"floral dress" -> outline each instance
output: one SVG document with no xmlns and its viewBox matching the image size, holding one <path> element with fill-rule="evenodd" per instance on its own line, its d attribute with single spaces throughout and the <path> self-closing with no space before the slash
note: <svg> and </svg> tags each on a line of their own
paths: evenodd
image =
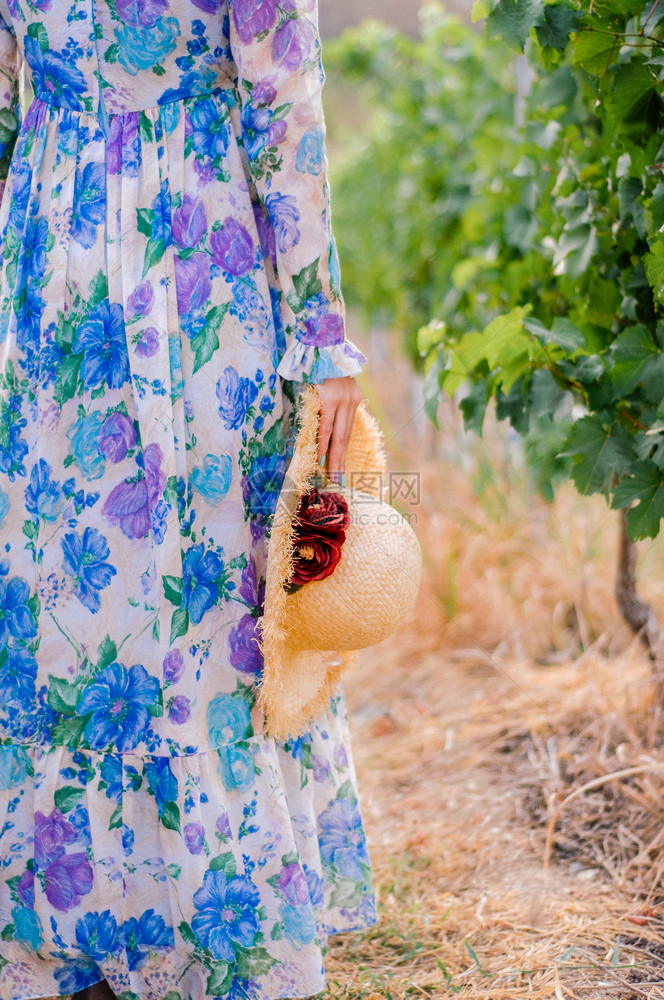
<svg viewBox="0 0 664 1000">
<path fill-rule="evenodd" d="M 346 338 L 337 257 L 331 230 L 320 92 L 323 79 L 315 0 L 0 0 L 0 155 L 8 173 L 0 215 L 0 998 L 12 1000 L 71 993 L 105 977 L 121 1000 L 296 997 L 323 989 L 322 959 L 327 934 L 370 924 L 376 915 L 341 694 L 305 736 L 282 745 L 265 736 L 255 697 L 262 664 L 254 627 L 262 611 L 267 532 L 291 451 L 297 384 L 359 372 L 364 359 Z"/>
</svg>

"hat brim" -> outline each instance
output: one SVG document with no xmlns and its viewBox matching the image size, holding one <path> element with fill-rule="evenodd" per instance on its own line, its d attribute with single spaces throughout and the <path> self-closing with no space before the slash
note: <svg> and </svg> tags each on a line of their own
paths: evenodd
<svg viewBox="0 0 664 1000">
<path fill-rule="evenodd" d="M 357 654 L 351 650 L 345 652 L 294 649 L 289 646 L 288 630 L 285 624 L 288 594 L 284 587 L 292 575 L 297 510 L 302 496 L 312 488 L 312 480 L 321 472 L 318 462 L 318 430 L 320 418 L 320 399 L 314 386 L 306 386 L 300 395 L 297 414 L 298 430 L 291 462 L 286 473 L 271 526 L 268 547 L 264 614 L 258 623 L 264 666 L 258 699 L 265 716 L 267 732 L 278 740 L 300 735 L 315 717 L 325 710 L 341 679 Z M 356 412 L 345 461 L 346 477 L 351 489 L 361 480 L 362 491 L 379 497 L 386 464 L 381 431 L 362 401 Z"/>
</svg>

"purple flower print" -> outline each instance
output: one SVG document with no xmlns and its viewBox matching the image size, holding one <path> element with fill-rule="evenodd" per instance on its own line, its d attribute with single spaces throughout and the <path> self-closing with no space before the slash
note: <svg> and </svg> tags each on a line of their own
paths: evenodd
<svg viewBox="0 0 664 1000">
<path fill-rule="evenodd" d="M 166 654 L 163 661 L 163 678 L 165 683 L 174 684 L 180 680 L 184 672 L 184 663 L 182 655 L 178 649 L 172 649 Z"/>
<path fill-rule="evenodd" d="M 313 754 L 312 757 L 312 765 L 314 781 L 318 783 L 322 783 L 326 781 L 330 773 L 330 764 L 323 756 Z"/>
<path fill-rule="evenodd" d="M 175 271 L 178 312 L 180 316 L 186 316 L 193 310 L 201 307 L 210 296 L 211 288 L 208 259 L 204 252 L 194 252 L 189 258 L 185 259 L 175 256 Z"/>
<path fill-rule="evenodd" d="M 271 122 L 268 131 L 268 145 L 272 146 L 277 145 L 284 141 L 287 131 L 287 122 L 282 119 L 275 122 Z"/>
<path fill-rule="evenodd" d="M 225 4 L 227 0 L 191 0 L 194 6 L 203 12 L 212 14 L 218 12 Z"/>
<path fill-rule="evenodd" d="M 149 533 L 151 522 L 147 485 L 145 478 L 126 480 L 112 490 L 103 507 L 103 514 L 111 524 L 118 526 L 126 537 L 132 539 L 144 538 Z"/>
<path fill-rule="evenodd" d="M 255 36 L 272 28 L 276 20 L 277 8 L 276 0 L 233 0 L 233 19 L 238 36 L 242 42 L 246 44 L 251 42 Z"/>
<path fill-rule="evenodd" d="M 223 838 L 232 838 L 232 833 L 230 825 L 229 817 L 227 813 L 223 813 L 217 818 L 215 826 L 217 833 Z"/>
<path fill-rule="evenodd" d="M 207 220 L 203 203 L 200 198 L 187 194 L 183 198 L 182 204 L 175 212 L 173 216 L 172 229 L 173 238 L 176 245 L 181 248 L 193 248 L 201 242 L 207 230 Z"/>
<path fill-rule="evenodd" d="M 77 833 L 72 824 L 67 821 L 59 809 L 55 809 L 49 815 L 45 815 L 38 810 L 35 814 L 34 852 L 35 864 L 41 869 L 45 868 L 50 862 L 62 856 L 65 852 L 65 848 L 76 841 Z"/>
<path fill-rule="evenodd" d="M 303 329 L 298 329 L 296 338 L 306 345 L 314 345 L 318 347 L 325 347 L 344 342 L 345 335 L 343 318 L 334 312 L 325 314 L 320 314 L 310 317 L 306 322 Z"/>
<path fill-rule="evenodd" d="M 168 0 L 116 0 L 116 11 L 118 18 L 131 27 L 135 28 L 142 27 L 154 27 L 161 16 L 169 10 Z"/>
<path fill-rule="evenodd" d="M 127 314 L 130 318 L 135 319 L 142 318 L 149 313 L 154 302 L 154 294 L 150 280 L 146 280 L 135 289 L 129 296 L 127 300 Z"/>
<path fill-rule="evenodd" d="M 315 28 L 311 22 L 301 17 L 294 20 L 287 19 L 276 33 L 273 40 L 272 49 L 272 55 L 275 62 L 283 66 L 290 71 L 296 71 L 310 57 L 311 51 L 316 35 Z"/>
<path fill-rule="evenodd" d="M 66 855 L 66 847 L 76 842 L 78 834 L 74 826 L 66 820 L 59 809 L 55 810 L 47 816 L 38 811 L 35 814 L 34 857 L 37 870 L 44 871 L 45 891 L 48 901 L 57 909 L 65 912 L 78 904 L 84 895 L 90 892 L 92 887 L 92 870 L 84 851 Z"/>
<path fill-rule="evenodd" d="M 283 253 L 291 249 L 299 243 L 301 234 L 297 224 L 300 219 L 300 213 L 297 207 L 296 198 L 292 195 L 283 195 L 278 192 L 273 192 L 266 197 L 265 201 L 276 238 L 279 251 Z"/>
<path fill-rule="evenodd" d="M 107 459 L 114 463 L 118 463 L 125 458 L 127 453 L 136 443 L 137 437 L 133 422 L 120 412 L 115 412 L 106 419 L 102 427 L 99 444 L 99 451 Z"/>
<path fill-rule="evenodd" d="M 143 461 L 146 478 L 149 504 L 151 509 L 154 509 L 166 483 L 166 476 L 161 467 L 163 456 L 160 446 L 156 443 L 151 443 L 145 448 L 143 454 Z"/>
<path fill-rule="evenodd" d="M 53 907 L 61 911 L 66 912 L 78 905 L 83 897 L 92 890 L 93 872 L 85 852 L 78 852 L 70 855 L 65 855 L 50 864 L 45 871 L 45 892 L 47 899 Z"/>
<path fill-rule="evenodd" d="M 261 652 L 257 642 L 256 625 L 256 620 L 251 614 L 245 614 L 231 632 L 229 641 L 230 647 L 230 664 L 241 673 L 252 674 L 260 672 L 263 664 Z"/>
<path fill-rule="evenodd" d="M 21 876 L 17 885 L 17 894 L 20 901 L 26 906 L 30 908 L 34 908 L 35 899 L 34 888 L 34 871 L 26 869 Z"/>
<path fill-rule="evenodd" d="M 251 236 L 245 227 L 232 217 L 227 217 L 224 221 L 222 228 L 211 233 L 210 240 L 210 245 L 212 253 L 212 260 L 224 270 L 237 277 L 248 273 L 253 268 L 255 261 L 255 249 Z"/>
<path fill-rule="evenodd" d="M 265 258 L 269 258 L 272 262 L 274 268 L 277 268 L 276 241 L 275 232 L 272 223 L 265 207 L 262 203 L 258 202 L 253 205 L 254 216 L 260 244 Z"/>
<path fill-rule="evenodd" d="M 187 722 L 191 715 L 191 708 L 189 699 L 183 695 L 179 695 L 172 699 L 169 709 L 169 720 L 175 724 L 181 725 Z"/>
<path fill-rule="evenodd" d="M 279 876 L 278 883 L 278 887 L 286 900 L 292 904 L 299 904 L 308 903 L 310 898 L 306 878 L 300 864 L 293 862 L 284 867 Z"/>
<path fill-rule="evenodd" d="M 109 125 L 109 133 L 106 148 L 106 168 L 108 173 L 116 175 L 121 173 L 128 177 L 136 177 L 141 157 L 141 144 L 139 134 L 139 113 L 129 113 L 121 116 L 112 116 Z"/>
<path fill-rule="evenodd" d="M 277 92 L 273 84 L 270 80 L 258 80 L 254 85 L 251 96 L 253 104 L 257 106 L 272 104 L 276 98 Z"/>
<path fill-rule="evenodd" d="M 151 358 L 156 354 L 159 348 L 159 332 L 153 327 L 148 327 L 141 335 L 136 347 L 136 353 L 138 357 L 145 358 Z"/>
<path fill-rule="evenodd" d="M 127 538 L 138 539 L 146 536 L 151 526 L 151 513 L 155 508 L 167 479 L 161 468 L 162 453 L 158 444 L 154 443 L 146 447 L 143 454 L 144 477 L 128 479 L 119 484 L 112 490 L 103 507 L 103 513 L 110 523 L 117 525 Z"/>
<path fill-rule="evenodd" d="M 189 852 L 193 855 L 197 855 L 202 853 L 204 845 L 204 831 L 202 825 L 196 821 L 185 825 L 183 833 L 185 844 Z"/>
</svg>

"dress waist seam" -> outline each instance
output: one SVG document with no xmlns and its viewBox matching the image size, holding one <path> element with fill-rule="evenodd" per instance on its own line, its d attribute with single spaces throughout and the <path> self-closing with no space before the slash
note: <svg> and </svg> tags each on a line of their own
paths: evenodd
<svg viewBox="0 0 664 1000">
<path fill-rule="evenodd" d="M 211 97 L 219 97 L 224 99 L 229 107 L 233 107 L 237 100 L 235 87 L 229 83 L 229 86 L 218 86 L 208 91 L 182 96 L 152 106 L 116 111 L 108 110 L 108 119 L 122 118 L 143 113 L 158 112 L 175 104 L 182 104 L 188 101 L 207 99 Z M 57 111 L 67 111 L 72 113 L 95 118 L 101 121 L 100 109 L 90 110 L 83 108 L 75 108 L 65 105 L 60 105 L 39 94 L 35 94 L 29 104 L 39 103 Z"/>
</svg>

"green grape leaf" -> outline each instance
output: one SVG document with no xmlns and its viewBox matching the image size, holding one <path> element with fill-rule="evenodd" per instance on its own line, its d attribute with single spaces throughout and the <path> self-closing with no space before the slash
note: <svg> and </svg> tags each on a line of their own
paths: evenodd
<svg viewBox="0 0 664 1000">
<path fill-rule="evenodd" d="M 570 432 L 560 457 L 570 456 L 575 460 L 570 473 L 579 493 L 588 494 L 601 492 L 608 496 L 616 477 L 628 472 L 634 460 L 634 451 L 630 435 L 619 423 L 615 422 L 606 427 L 598 415 L 594 414 L 582 418 L 575 423 Z"/>
<path fill-rule="evenodd" d="M 617 68 L 614 77 L 612 91 L 607 97 L 606 104 L 608 112 L 619 122 L 631 122 L 636 120 L 643 112 L 648 103 L 658 90 L 659 86 L 656 76 L 642 57 L 632 59 Z"/>
<path fill-rule="evenodd" d="M 627 396 L 637 385 L 641 384 L 648 397 L 656 400 L 664 398 L 664 354 L 660 349 L 649 330 L 644 325 L 635 325 L 622 332 L 615 340 L 613 353 L 615 360 L 612 372 L 612 380 L 616 398 Z"/>
<path fill-rule="evenodd" d="M 520 52 L 524 51 L 525 43 L 532 29 L 545 24 L 544 0 L 498 0 L 486 20 L 486 28 L 490 37 L 500 35 L 508 46 Z"/>
<path fill-rule="evenodd" d="M 578 67 L 595 76 L 602 76 L 606 71 L 613 58 L 618 52 L 620 47 L 618 42 L 612 34 L 590 30 L 581 32 L 574 45 L 574 62 Z"/>
<path fill-rule="evenodd" d="M 645 255 L 644 260 L 645 270 L 648 282 L 652 289 L 655 299 L 661 302 L 664 294 L 664 239 L 658 238 L 651 246 L 650 252 Z"/>
<path fill-rule="evenodd" d="M 571 34 L 578 28 L 583 13 L 560 4 L 550 4 L 544 7 L 544 23 L 536 26 L 536 34 L 539 44 L 543 47 L 549 47 L 561 52 L 566 48 Z"/>
<path fill-rule="evenodd" d="M 628 508 L 626 518 L 629 536 L 633 540 L 646 537 L 655 538 L 659 532 L 661 520 L 664 516 L 664 474 L 652 462 L 640 463 L 632 470 L 632 474 L 623 478 L 615 489 L 612 500 L 612 507 L 619 509 Z"/>
</svg>

